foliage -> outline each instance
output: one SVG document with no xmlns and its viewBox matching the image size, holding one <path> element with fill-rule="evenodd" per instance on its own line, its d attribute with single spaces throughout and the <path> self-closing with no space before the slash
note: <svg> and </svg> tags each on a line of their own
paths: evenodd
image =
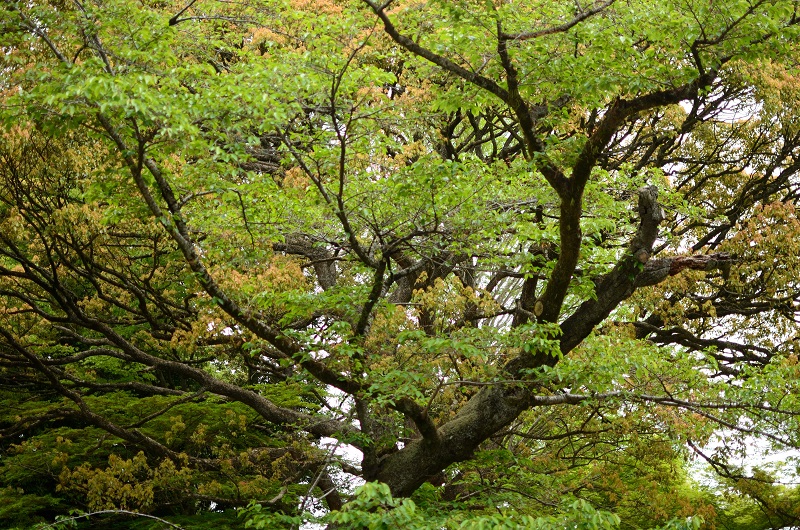
<svg viewBox="0 0 800 530">
<path fill-rule="evenodd" d="M 800 447 L 800 366 L 798 362 L 800 142 L 797 4 L 789 0 L 512 2 L 508 1 L 218 0 L 11 0 L 0 15 L 0 527 L 19 528 L 55 523 L 80 527 L 147 528 L 166 522 L 183 527 L 297 527 L 312 521 L 338 527 L 727 528 L 770 528 L 799 524 L 798 488 L 780 483 L 792 474 L 787 451 Z M 743 463 L 755 446 L 787 461 L 781 472 Z M 697 482 L 703 464 L 715 479 Z"/>
<path fill-rule="evenodd" d="M 564 505 L 563 511 L 559 516 L 533 517 L 510 510 L 501 510 L 500 514 L 476 517 L 467 512 L 452 512 L 435 516 L 420 509 L 412 499 L 394 499 L 387 485 L 379 483 L 368 483 L 356 489 L 354 497 L 341 511 L 331 513 L 326 520 L 341 527 L 378 529 L 406 528 L 415 530 L 436 529 L 511 529 L 522 528 L 534 530 L 611 530 L 619 528 L 620 518 L 612 513 L 596 510 L 584 500 L 578 500 Z M 698 530 L 703 519 L 690 517 L 683 521 L 673 520 L 656 530 Z M 249 525 L 258 528 L 269 526 L 259 526 L 260 519 L 257 515 L 248 521 Z"/>
</svg>

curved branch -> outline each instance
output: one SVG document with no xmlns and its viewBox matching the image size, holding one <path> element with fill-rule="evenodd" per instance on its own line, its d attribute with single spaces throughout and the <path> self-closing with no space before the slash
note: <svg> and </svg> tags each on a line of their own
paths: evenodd
<svg viewBox="0 0 800 530">
<path fill-rule="evenodd" d="M 637 275 L 635 282 L 635 288 L 658 284 L 670 276 L 674 276 L 687 269 L 708 271 L 718 269 L 725 275 L 730 271 L 730 267 L 734 259 L 728 252 L 701 255 L 681 256 L 651 260 L 646 263 L 642 272 Z"/>
<path fill-rule="evenodd" d="M 508 103 L 509 93 L 494 81 L 475 72 L 470 71 L 442 56 L 437 54 L 415 42 L 410 38 L 402 34 L 398 31 L 385 11 L 386 5 L 379 5 L 371 0 L 363 0 L 379 18 L 384 25 L 385 32 L 395 41 L 410 52 L 425 59 L 451 73 L 477 86 L 486 90 L 496 96 L 504 102 Z"/>
<path fill-rule="evenodd" d="M 658 233 L 658 228 L 663 218 L 663 213 L 657 202 L 658 192 L 654 185 L 639 190 L 639 208 L 640 224 L 624 255 L 611 272 L 599 281 L 596 286 L 597 299 L 584 301 L 576 311 L 561 324 L 563 332 L 560 345 L 562 353 L 567 353 L 575 347 L 623 301 L 631 295 L 635 288 L 638 274 L 648 260 Z M 554 362 L 540 355 L 540 362 Z"/>
<path fill-rule="evenodd" d="M 581 22 L 605 10 L 613 4 L 616 0 L 607 0 L 596 7 L 579 12 L 574 18 L 567 22 L 556 26 L 552 26 L 541 30 L 532 31 L 513 34 L 502 33 L 500 37 L 504 40 L 524 41 L 558 33 L 564 33 Z"/>
</svg>

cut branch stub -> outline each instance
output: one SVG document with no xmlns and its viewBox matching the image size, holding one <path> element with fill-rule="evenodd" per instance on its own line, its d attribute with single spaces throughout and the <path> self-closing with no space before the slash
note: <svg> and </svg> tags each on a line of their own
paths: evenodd
<svg viewBox="0 0 800 530">
<path fill-rule="evenodd" d="M 676 275 L 686 269 L 707 271 L 719 269 L 726 273 L 733 259 L 731 255 L 725 252 L 702 255 L 681 256 L 658 259 L 648 262 L 641 273 L 636 277 L 635 287 L 655 285 L 666 279 L 667 277 Z"/>
</svg>

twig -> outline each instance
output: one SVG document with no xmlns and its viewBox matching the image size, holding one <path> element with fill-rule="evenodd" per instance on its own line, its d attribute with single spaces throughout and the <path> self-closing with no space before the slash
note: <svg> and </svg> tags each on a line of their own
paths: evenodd
<svg viewBox="0 0 800 530">
<path fill-rule="evenodd" d="M 66 522 L 89 517 L 93 515 L 110 514 L 122 514 L 153 519 L 157 521 L 179 530 L 186 530 L 182 527 L 172 523 L 164 519 L 151 515 L 125 510 L 103 510 L 94 512 L 87 513 L 67 518 L 60 519 L 54 523 L 38 527 L 39 530 L 43 530 L 49 528 L 54 528 L 58 525 L 62 524 Z"/>
</svg>

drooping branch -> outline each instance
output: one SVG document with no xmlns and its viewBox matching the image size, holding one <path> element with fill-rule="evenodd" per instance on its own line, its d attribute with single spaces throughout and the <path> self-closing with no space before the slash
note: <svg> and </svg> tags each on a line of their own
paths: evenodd
<svg viewBox="0 0 800 530">
<path fill-rule="evenodd" d="M 85 327 L 103 335 L 134 362 L 163 369 L 195 381 L 211 392 L 245 404 L 270 422 L 281 425 L 293 426 L 321 436 L 335 436 L 352 431 L 352 427 L 344 423 L 328 418 L 312 416 L 292 409 L 279 406 L 255 392 L 218 379 L 203 369 L 187 365 L 181 362 L 164 359 L 147 353 L 138 348 L 105 323 L 82 314 L 80 308 L 73 308 L 75 320 Z M 48 377 L 54 386 L 71 399 L 79 397 L 78 393 L 66 388 L 60 381 L 53 368 L 48 366 L 34 354 L 26 351 L 5 328 L 0 327 L 0 333 L 5 339 L 7 343 L 21 354 L 39 371 Z M 90 416 L 94 423 L 101 421 L 103 417 Z"/>
<path fill-rule="evenodd" d="M 708 354 L 719 362 L 719 372 L 726 375 L 736 375 L 739 371 L 735 364 L 742 362 L 746 364 L 765 365 L 774 356 L 774 351 L 768 348 L 752 344 L 740 343 L 719 338 L 705 338 L 696 335 L 681 327 L 674 327 L 664 328 L 640 321 L 634 323 L 638 337 L 647 337 L 657 343 L 662 344 L 677 344 L 693 350 L 701 350 L 713 348 Z"/>
<path fill-rule="evenodd" d="M 92 410 L 83 399 L 81 394 L 64 386 L 59 379 L 55 370 L 44 365 L 37 355 L 18 343 L 8 331 L 0 326 L 0 334 L 8 345 L 17 351 L 23 356 L 40 372 L 48 379 L 54 389 L 77 406 L 77 413 L 81 418 L 89 423 L 110 433 L 119 438 L 135 444 L 158 456 L 180 462 L 182 458 L 180 454 L 148 436 L 135 429 L 131 429 L 120 426 Z M 216 464 L 206 459 L 192 458 L 193 463 L 209 468 L 215 468 Z"/>
<path fill-rule="evenodd" d="M 740 487 L 749 482 L 753 482 L 765 484 L 772 484 L 772 481 L 765 480 L 754 476 L 748 476 L 743 473 L 741 468 L 731 466 L 726 462 L 707 454 L 701 449 L 691 440 L 687 440 L 687 444 L 692 450 L 697 455 L 709 464 L 719 476 L 734 480 Z M 747 495 L 751 497 L 765 509 L 765 513 L 774 512 L 784 520 L 772 522 L 771 527 L 787 527 L 793 524 L 797 524 L 800 520 L 796 513 L 790 513 L 763 494 L 756 491 L 752 488 L 747 488 Z"/>
</svg>

